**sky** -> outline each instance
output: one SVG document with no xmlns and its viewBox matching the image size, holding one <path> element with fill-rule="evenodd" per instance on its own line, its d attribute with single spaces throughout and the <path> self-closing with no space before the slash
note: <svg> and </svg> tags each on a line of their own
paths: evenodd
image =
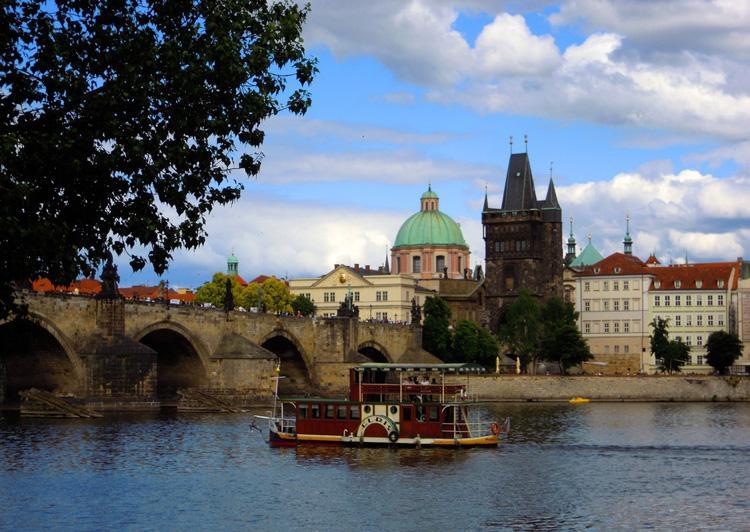
<svg viewBox="0 0 750 532">
<path fill-rule="evenodd" d="M 546 1 L 444 0 L 313 0 L 304 33 L 307 51 L 318 58 L 319 73 L 311 87 L 313 103 L 305 117 L 283 114 L 266 121 L 263 166 L 257 178 L 244 180 L 245 190 L 239 202 L 214 210 L 207 220 L 208 242 L 196 251 L 178 251 L 164 278 L 173 286 L 196 287 L 225 268 L 228 254 L 238 256 L 240 274 L 248 280 L 260 274 L 290 278 L 320 276 L 339 263 L 381 266 L 402 222 L 419 209 L 419 196 L 430 186 L 440 197 L 440 209 L 458 222 L 470 247 L 472 265 L 484 263 L 481 212 L 486 189 L 491 207 L 500 207 L 512 136 L 514 153 L 528 149 L 538 197 L 544 198 L 551 175 L 563 212 L 565 239 L 570 231 L 569 218 L 580 249 L 590 238 L 604 256 L 621 249 L 628 214 L 635 254 L 643 258 L 654 252 L 663 262 L 731 260 L 750 253 L 750 4 L 741 0 L 580 0 Z M 156 283 L 161 279 L 150 270 L 132 274 L 124 257 L 119 268 L 123 285 Z"/>
</svg>

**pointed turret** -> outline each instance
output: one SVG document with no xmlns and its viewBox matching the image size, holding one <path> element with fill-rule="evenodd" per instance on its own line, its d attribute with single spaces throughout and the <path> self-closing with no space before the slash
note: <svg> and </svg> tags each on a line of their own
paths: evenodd
<svg viewBox="0 0 750 532">
<path fill-rule="evenodd" d="M 386 256 L 385 260 L 384 273 L 386 274 L 390 274 L 390 270 L 388 253 L 388 249 L 386 247 Z"/>
<path fill-rule="evenodd" d="M 554 183 L 552 178 L 550 177 L 546 199 L 543 203 L 543 208 L 560 208 L 560 206 L 556 194 Z"/>
<path fill-rule="evenodd" d="M 487 187 L 485 184 L 485 195 L 484 200 L 483 211 L 487 211 L 489 209 L 488 202 L 488 198 Z"/>
<path fill-rule="evenodd" d="M 565 261 L 566 265 L 570 265 L 570 264 L 576 257 L 576 241 L 573 232 L 573 218 L 571 215 L 570 220 L 570 233 L 569 237 L 567 241 L 567 252 L 565 257 Z"/>
<path fill-rule="evenodd" d="M 629 225 L 630 217 L 631 216 L 627 215 L 626 220 L 626 232 L 623 243 L 624 245 L 624 253 L 627 255 L 632 255 L 632 249 L 633 241 L 629 232 Z"/>
</svg>

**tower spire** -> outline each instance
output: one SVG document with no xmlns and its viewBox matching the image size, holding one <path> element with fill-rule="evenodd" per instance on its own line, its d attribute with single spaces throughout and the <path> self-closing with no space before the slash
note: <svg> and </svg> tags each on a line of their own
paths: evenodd
<svg viewBox="0 0 750 532">
<path fill-rule="evenodd" d="M 486 211 L 488 210 L 488 197 L 487 184 L 485 184 L 485 193 L 483 210 Z"/>
<path fill-rule="evenodd" d="M 624 253 L 627 255 L 632 255 L 632 249 L 633 241 L 630 234 L 629 229 L 630 216 L 628 212 L 626 219 L 626 232 L 625 237 L 623 242 L 624 246 Z"/>
<path fill-rule="evenodd" d="M 571 216 L 569 220 L 570 224 L 570 233 L 569 237 L 567 241 L 567 252 L 565 258 L 565 263 L 570 264 L 576 257 L 576 241 L 573 232 L 573 217 Z"/>
</svg>

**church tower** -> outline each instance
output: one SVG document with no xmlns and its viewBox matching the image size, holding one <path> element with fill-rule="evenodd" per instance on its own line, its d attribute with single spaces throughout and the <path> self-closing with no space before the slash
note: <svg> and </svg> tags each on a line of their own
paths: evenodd
<svg viewBox="0 0 750 532">
<path fill-rule="evenodd" d="M 546 199 L 537 200 L 528 153 L 512 153 L 509 161 L 502 204 L 499 209 L 487 206 L 483 209 L 482 218 L 486 265 L 486 307 L 494 331 L 498 326 L 503 306 L 515 300 L 520 290 L 525 289 L 535 296 L 544 299 L 553 296 L 562 297 L 563 248 L 561 208 L 558 202 L 552 177 L 549 182 Z"/>
</svg>

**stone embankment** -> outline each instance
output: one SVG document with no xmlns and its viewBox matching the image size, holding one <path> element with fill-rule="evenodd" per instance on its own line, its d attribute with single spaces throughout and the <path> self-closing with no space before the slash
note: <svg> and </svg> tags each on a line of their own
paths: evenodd
<svg viewBox="0 0 750 532">
<path fill-rule="evenodd" d="M 636 376 L 632 377 L 582 376 L 529 376 L 483 375 L 471 377 L 469 383 L 470 393 L 484 400 L 503 402 L 526 401 L 567 401 L 574 397 L 584 397 L 595 401 L 618 402 L 657 402 L 664 401 L 687 402 L 722 401 L 750 401 L 750 377 L 730 376 L 726 377 L 685 375 L 677 376 Z"/>
</svg>

